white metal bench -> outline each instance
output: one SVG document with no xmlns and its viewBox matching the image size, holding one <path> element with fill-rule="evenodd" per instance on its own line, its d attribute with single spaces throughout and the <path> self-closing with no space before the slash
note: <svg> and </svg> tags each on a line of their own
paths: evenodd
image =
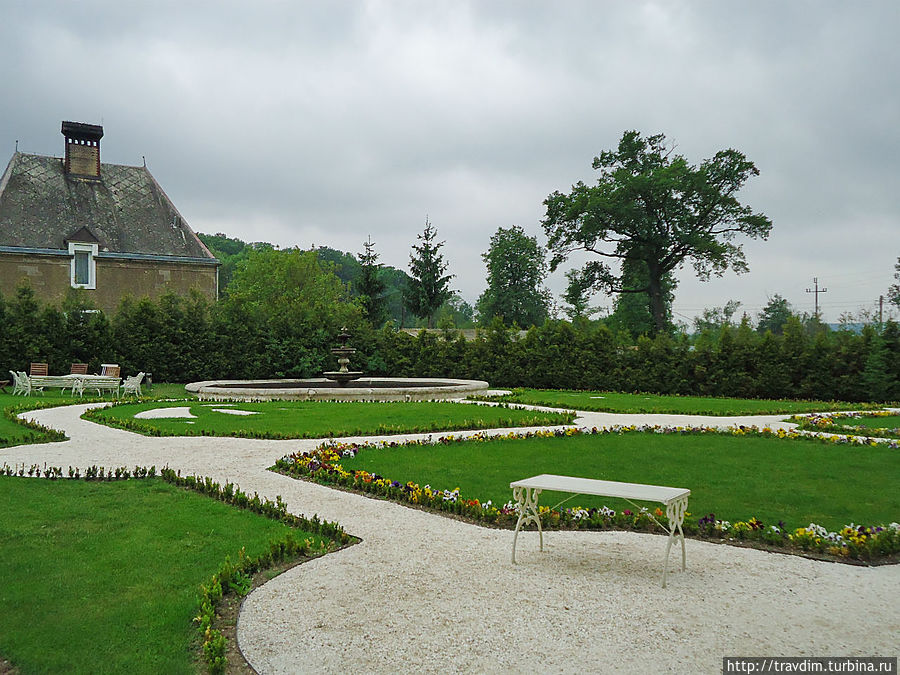
<svg viewBox="0 0 900 675">
<path fill-rule="evenodd" d="M 78 376 L 78 393 L 83 393 L 84 389 L 92 390 L 96 390 L 99 396 L 104 391 L 109 391 L 113 393 L 118 397 L 122 378 L 102 375 L 86 375 L 84 376 Z"/>
<path fill-rule="evenodd" d="M 30 392 L 39 391 L 43 394 L 44 388 L 50 388 L 71 389 L 73 385 L 73 380 L 64 376 L 49 376 L 33 375 L 29 377 Z"/>
<path fill-rule="evenodd" d="M 665 504 L 668 526 L 664 526 L 651 515 L 652 519 L 669 533 L 663 569 L 662 588 L 666 588 L 669 555 L 674 538 L 680 538 L 682 551 L 682 572 L 686 567 L 685 543 L 682 527 L 690 493 L 689 489 L 571 477 L 547 474 L 510 483 L 517 504 L 518 518 L 513 539 L 512 560 L 514 565 L 517 539 L 520 529 L 529 523 L 534 523 L 538 529 L 540 550 L 543 550 L 543 536 L 538 507 L 539 495 L 543 490 L 621 498 L 633 504 L 632 500 L 658 502 Z"/>
</svg>

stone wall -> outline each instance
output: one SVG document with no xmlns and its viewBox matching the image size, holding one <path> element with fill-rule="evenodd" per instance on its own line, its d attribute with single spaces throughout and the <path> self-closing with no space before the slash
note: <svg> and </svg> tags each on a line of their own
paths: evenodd
<svg viewBox="0 0 900 675">
<path fill-rule="evenodd" d="M 137 298 L 146 296 L 155 299 L 167 292 L 185 295 L 195 288 L 211 301 L 215 301 L 217 288 L 217 267 L 210 265 L 170 262 L 102 258 L 96 257 L 96 289 L 84 291 L 85 297 L 98 308 L 109 314 L 114 313 L 122 297 L 129 294 Z M 0 291 L 8 302 L 14 296 L 16 287 L 23 278 L 27 278 L 35 292 L 36 297 L 42 301 L 58 305 L 62 302 L 70 285 L 70 258 L 66 256 L 19 254 L 0 254 Z"/>
</svg>

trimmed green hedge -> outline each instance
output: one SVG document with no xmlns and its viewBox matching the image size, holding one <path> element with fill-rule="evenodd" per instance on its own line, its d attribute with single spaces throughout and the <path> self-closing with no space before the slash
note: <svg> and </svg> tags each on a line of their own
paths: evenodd
<svg viewBox="0 0 900 675">
<path fill-rule="evenodd" d="M 551 320 L 522 334 L 497 320 L 470 342 L 451 331 L 441 334 L 421 332 L 416 338 L 388 327 L 377 331 L 360 319 L 348 325 L 356 351 L 351 366 L 374 376 L 419 377 L 451 377 L 486 380 L 495 386 L 662 393 L 745 398 L 874 401 L 900 401 L 900 327 L 890 320 L 881 328 L 866 326 L 859 334 L 820 327 L 813 334 L 794 317 L 785 326 L 783 335 L 759 334 L 747 322 L 690 338 L 683 334 L 641 337 L 634 341 L 597 323 Z M 70 362 L 86 362 L 96 369 L 100 361 L 121 363 L 123 373 L 150 372 L 157 382 L 185 382 L 219 378 L 239 379 L 317 376 L 336 365 L 330 350 L 337 342 L 338 328 L 310 323 L 308 317 L 286 322 L 283 316 L 267 316 L 266 308 L 228 299 L 212 304 L 200 297 L 164 296 L 155 302 L 147 299 L 125 301 L 114 316 L 83 312 L 76 306 L 62 310 L 39 306 L 29 288 L 23 286 L 12 300 L 0 300 L 0 363 L 15 370 L 26 370 L 29 361 L 49 361 L 51 372 L 67 372 Z"/>
</svg>

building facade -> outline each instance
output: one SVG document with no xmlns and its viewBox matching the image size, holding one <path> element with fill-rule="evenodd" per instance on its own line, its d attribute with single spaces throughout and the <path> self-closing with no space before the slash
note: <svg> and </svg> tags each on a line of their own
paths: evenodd
<svg viewBox="0 0 900 675">
<path fill-rule="evenodd" d="M 111 314 L 124 296 L 156 298 L 167 292 L 186 294 L 195 289 L 212 301 L 216 300 L 219 262 L 193 232 L 147 168 L 100 163 L 101 126 L 63 121 L 61 130 L 65 140 L 65 155 L 61 158 L 15 152 L 0 180 L 0 290 L 8 299 L 25 278 L 41 300 L 58 305 L 71 288 L 81 288 L 93 306 Z"/>
</svg>

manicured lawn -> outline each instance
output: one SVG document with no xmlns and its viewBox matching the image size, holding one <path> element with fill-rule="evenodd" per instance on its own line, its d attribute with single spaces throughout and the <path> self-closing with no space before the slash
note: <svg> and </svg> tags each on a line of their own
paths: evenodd
<svg viewBox="0 0 900 675">
<path fill-rule="evenodd" d="M 512 394 L 494 400 L 599 412 L 679 414 L 730 416 L 844 410 L 855 410 L 873 406 L 866 404 L 837 402 L 721 398 L 587 391 L 516 389 Z"/>
<path fill-rule="evenodd" d="M 235 561 L 242 546 L 250 556 L 261 554 L 271 539 L 285 535 L 287 525 L 153 479 L 106 482 L 31 479 L 0 476 L 0 653 L 24 673 L 197 673 L 191 648 L 196 632 L 191 620 L 197 613 L 198 585 L 206 583 L 228 556 Z"/>
<path fill-rule="evenodd" d="M 871 417 L 847 418 L 839 420 L 840 425 L 864 427 L 870 429 L 896 429 L 900 428 L 900 415 L 894 415 L 890 416 Z"/>
<path fill-rule="evenodd" d="M 27 443 L 44 442 L 52 439 L 43 432 L 32 430 L 8 418 L 4 415 L 0 415 L 0 447 L 5 447 Z M 59 390 L 51 390 L 42 395 L 26 397 L 0 393 L 0 409 L 34 407 L 49 404 L 64 404 L 78 401 L 79 400 L 68 395 L 60 394 Z"/>
<path fill-rule="evenodd" d="M 97 400 L 93 397 L 74 397 L 57 389 L 48 389 L 45 393 L 26 397 L 0 392 L 0 411 L 11 407 L 22 408 L 49 405 L 64 405 L 76 403 L 83 403 L 89 400 Z M 0 417 L 0 447 L 5 447 L 28 443 L 43 442 L 51 439 L 41 432 L 31 430 L 1 414 Z M 156 397 L 193 397 L 185 392 L 183 384 L 156 384 L 149 388 L 144 387 L 144 395 Z M 106 400 L 113 400 L 113 396 L 106 396 Z M 10 385 L 9 391 L 13 391 Z"/>
<path fill-rule="evenodd" d="M 729 436 L 716 434 L 689 435 L 630 433 L 619 435 L 595 435 L 395 447 L 363 450 L 356 457 L 340 460 L 346 470 L 362 469 L 402 483 L 409 481 L 439 489 L 461 488 L 461 499 L 491 500 L 496 507 L 512 499 L 509 482 L 544 473 L 690 488 L 691 492 L 689 511 L 697 517 L 713 513 L 720 519 L 735 521 L 757 516 L 770 525 L 782 520 L 790 527 L 805 526 L 812 521 L 833 529 L 849 523 L 878 524 L 900 520 L 900 452 L 886 447 L 850 448 L 811 441 Z M 606 505 L 617 510 L 634 507 L 612 499 L 578 496 L 562 506 L 598 507 Z M 552 507 L 570 495 L 547 492 L 541 496 L 541 504 Z"/>
<path fill-rule="evenodd" d="M 317 438 L 369 434 L 387 434 L 559 424 L 571 422 L 571 415 L 530 411 L 518 409 L 447 402 L 360 402 L 346 403 L 319 401 L 280 401 L 245 403 L 214 403 L 195 401 L 131 403 L 91 412 L 88 417 L 93 420 L 145 433 L 156 433 L 164 435 L 212 435 L 273 438 Z M 189 407 L 193 419 L 134 419 L 135 413 L 163 407 Z M 240 411 L 254 413 L 249 415 L 233 414 Z"/>
</svg>

